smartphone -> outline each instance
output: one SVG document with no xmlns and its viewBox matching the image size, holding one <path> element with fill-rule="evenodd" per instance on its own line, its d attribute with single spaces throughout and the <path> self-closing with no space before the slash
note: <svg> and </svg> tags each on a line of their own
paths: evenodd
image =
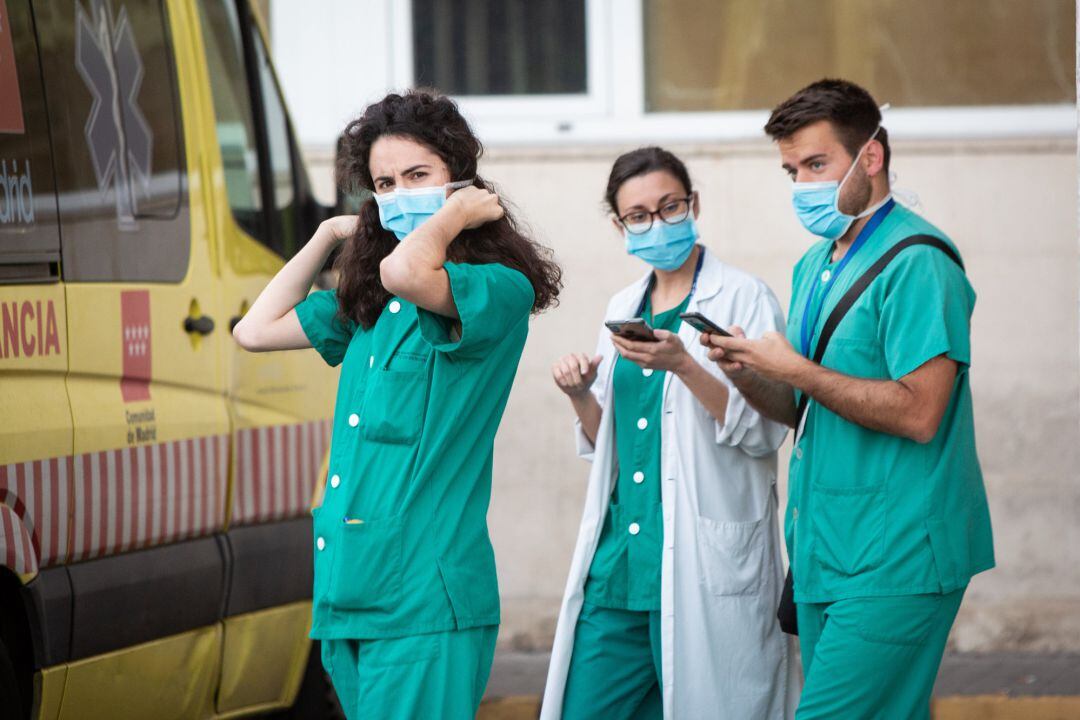
<svg viewBox="0 0 1080 720">
<path fill-rule="evenodd" d="M 617 320 L 605 321 L 606 327 L 614 334 L 629 340 L 651 342 L 658 341 L 650 325 L 642 318 L 633 318 L 626 320 Z"/>
<path fill-rule="evenodd" d="M 684 321 L 702 333 L 716 334 L 727 337 L 733 337 L 730 333 L 701 314 L 697 312 L 680 313 L 680 319 Z"/>
</svg>

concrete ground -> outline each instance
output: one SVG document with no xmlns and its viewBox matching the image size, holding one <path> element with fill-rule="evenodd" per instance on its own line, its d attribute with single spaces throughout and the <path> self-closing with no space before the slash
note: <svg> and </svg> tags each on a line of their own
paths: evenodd
<svg viewBox="0 0 1080 720">
<path fill-rule="evenodd" d="M 946 654 L 935 689 L 933 708 L 933 720 L 1080 720 L 1080 654 L 1038 654 L 1016 653 L 964 654 Z M 496 656 L 485 699 L 478 716 L 481 720 L 521 720 L 536 718 L 549 657 L 546 653 L 500 652 Z"/>
</svg>

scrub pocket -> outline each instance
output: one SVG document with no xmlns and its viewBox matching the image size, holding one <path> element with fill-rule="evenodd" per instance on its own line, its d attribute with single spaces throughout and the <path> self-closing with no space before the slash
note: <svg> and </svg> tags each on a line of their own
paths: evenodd
<svg viewBox="0 0 1080 720">
<path fill-rule="evenodd" d="M 697 517 L 697 550 L 700 580 L 713 595 L 722 596 L 752 595 L 759 592 L 765 565 L 765 538 L 768 515 L 760 519 L 746 522 L 722 522 L 701 516 Z"/>
<path fill-rule="evenodd" d="M 933 628 L 937 625 L 943 609 L 943 594 L 924 594 L 923 595 L 862 598 L 858 599 L 857 632 L 864 640 L 895 645 L 920 646 L 925 644 Z"/>
<path fill-rule="evenodd" d="M 361 419 L 361 437 L 368 441 L 396 444 L 412 444 L 418 441 L 421 433 L 425 413 L 429 382 L 426 370 L 410 371 L 380 370 L 374 374 L 368 383 L 364 405 L 364 415 Z"/>
<path fill-rule="evenodd" d="M 332 573 L 327 594 L 328 603 L 335 608 L 349 610 L 373 610 L 392 611 L 398 606 L 401 592 L 402 568 L 403 521 L 400 516 L 357 523 L 341 522 L 333 558 Z"/>
<path fill-rule="evenodd" d="M 885 484 L 864 486 L 834 487 L 813 483 L 813 533 L 815 541 L 812 552 L 825 570 L 841 576 L 853 576 L 877 568 L 883 560 L 885 530 Z"/>
<path fill-rule="evenodd" d="M 387 667 L 412 664 L 438 658 L 441 654 L 441 642 L 445 633 L 432 633 L 417 635 L 360 641 L 359 666 L 361 671 L 366 667 Z"/>
</svg>

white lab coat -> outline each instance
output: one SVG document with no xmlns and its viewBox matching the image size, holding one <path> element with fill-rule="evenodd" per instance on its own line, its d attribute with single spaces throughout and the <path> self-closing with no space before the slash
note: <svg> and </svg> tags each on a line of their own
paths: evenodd
<svg viewBox="0 0 1080 720">
<path fill-rule="evenodd" d="M 723 423 L 717 422 L 682 382 L 667 373 L 663 392 L 661 436 L 663 543 L 661 582 L 661 632 L 664 718 L 671 719 L 725 718 L 744 720 L 793 718 L 802 682 L 794 659 L 793 640 L 781 632 L 776 617 L 783 576 L 777 517 L 776 453 L 788 429 L 763 418 L 747 404 L 699 344 L 698 332 L 684 322 L 678 335 L 695 360 L 727 384 L 731 393 Z M 585 585 L 617 475 L 611 382 L 616 352 L 607 330 L 602 328 L 597 353 L 603 357 L 593 391 L 603 410 L 595 448 L 577 425 L 578 454 L 592 462 L 584 510 L 557 625 L 541 715 L 542 720 L 556 720 L 561 717 L 562 702 Z M 783 317 L 775 296 L 762 281 L 723 263 L 707 251 L 688 311 L 698 311 L 722 326 L 740 325 L 750 338 L 783 328 Z M 648 285 L 648 275 L 620 292 L 610 301 L 605 319 L 632 318 Z"/>
</svg>

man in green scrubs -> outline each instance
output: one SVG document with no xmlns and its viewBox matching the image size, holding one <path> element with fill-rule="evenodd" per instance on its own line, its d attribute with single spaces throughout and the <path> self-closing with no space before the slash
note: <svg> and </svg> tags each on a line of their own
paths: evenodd
<svg viewBox="0 0 1080 720">
<path fill-rule="evenodd" d="M 575 632 L 573 653 L 567 679 L 562 718 L 571 720 L 604 716 L 619 718 L 660 718 L 664 715 L 661 679 L 661 569 L 663 530 L 661 503 L 661 415 L 666 372 L 644 368 L 617 355 L 612 378 L 618 476 L 585 587 L 584 603 Z M 648 291 L 642 316 L 651 327 L 677 333 L 690 296 L 675 307 L 654 316 Z"/>
<path fill-rule="evenodd" d="M 825 321 L 845 292 L 884 253 L 906 237 L 925 233 L 949 242 L 942 232 L 892 199 L 888 178 L 889 145 L 876 102 L 864 89 L 846 81 L 824 80 L 804 88 L 774 110 L 765 130 L 779 145 L 783 166 L 794 181 L 793 205 L 805 227 L 820 238 L 796 265 L 787 337 L 773 333 L 757 339 L 709 337 L 702 340 L 715 346 L 710 354 L 763 414 L 797 427 L 796 400 L 809 395 L 808 410 L 797 432 L 791 462 L 785 535 L 792 567 L 806 685 L 798 709 L 798 718 L 928 718 L 931 693 L 949 632 L 970 577 L 994 566 L 990 519 L 975 443 L 970 384 L 970 319 L 976 297 L 961 267 L 938 248 L 915 245 L 900 252 L 852 306 L 835 330 L 820 365 L 811 361 Z"/>
<path fill-rule="evenodd" d="M 313 616 L 312 637 L 322 640 L 323 658 L 348 717 L 370 717 L 372 708 L 394 708 L 394 718 L 471 717 L 482 695 L 493 656 L 500 615 L 494 556 L 486 525 L 491 486 L 493 442 L 525 342 L 534 295 L 529 281 L 519 272 L 498 264 L 475 265 L 445 263 L 460 322 L 460 332 L 445 318 L 396 297 L 389 301 L 375 325 L 368 331 L 340 318 L 334 291 L 315 292 L 296 307 L 297 317 L 312 346 L 332 365 L 341 364 L 327 485 L 322 506 L 315 511 Z"/>
</svg>

